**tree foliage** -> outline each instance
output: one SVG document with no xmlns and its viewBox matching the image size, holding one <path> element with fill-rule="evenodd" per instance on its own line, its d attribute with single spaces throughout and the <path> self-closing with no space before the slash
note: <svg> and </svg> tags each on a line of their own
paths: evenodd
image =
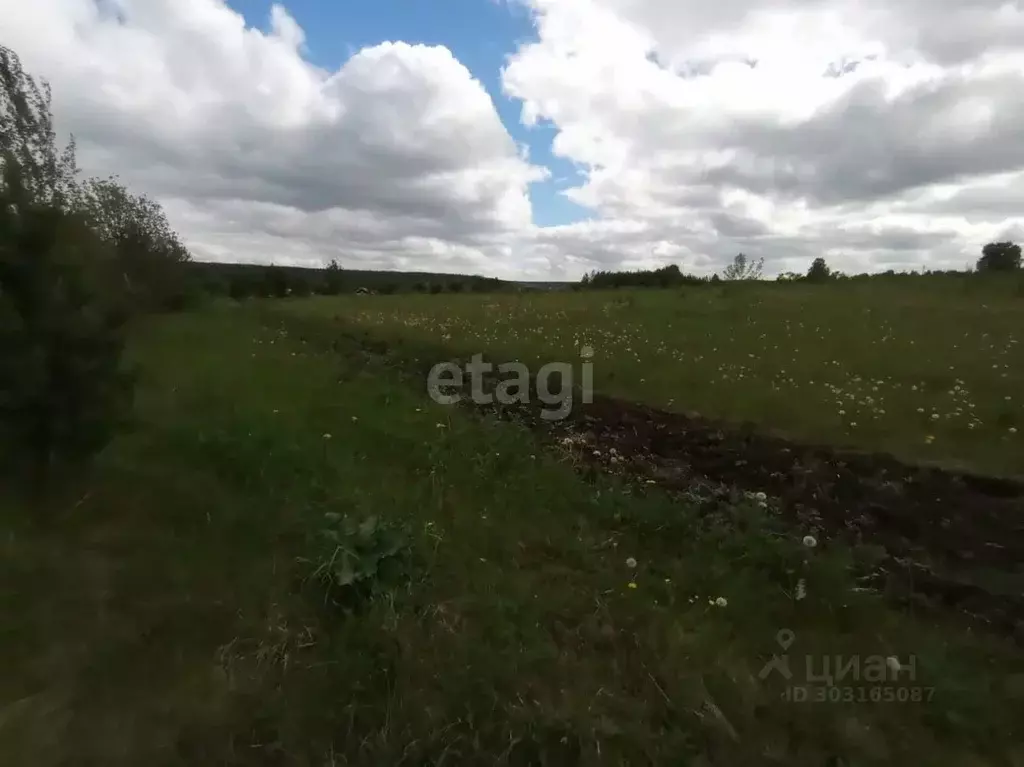
<svg viewBox="0 0 1024 767">
<path fill-rule="evenodd" d="M 132 378 L 121 365 L 126 323 L 133 311 L 170 308 L 181 301 L 186 277 L 183 267 L 189 257 L 156 201 L 133 194 L 114 179 L 79 182 L 73 137 L 63 150 L 57 145 L 49 85 L 26 74 L 15 52 L 0 46 L 0 451 L 3 467 L 33 480 L 39 490 L 56 467 L 80 466 L 108 442 L 128 414 L 132 397 Z"/>
<path fill-rule="evenodd" d="M 145 195 L 134 194 L 112 176 L 106 179 L 90 179 L 80 186 L 78 205 L 89 225 L 101 239 L 110 244 L 120 273 L 138 308 L 176 309 L 189 291 L 188 275 L 183 266 L 191 260 L 188 252 L 170 225 L 162 206 Z"/>
<path fill-rule="evenodd" d="M 755 261 L 749 260 L 745 254 L 741 253 L 734 258 L 733 263 L 726 267 L 722 274 L 723 279 L 732 281 L 755 280 L 760 280 L 763 273 L 764 258 Z"/>
<path fill-rule="evenodd" d="M 55 467 L 81 464 L 108 442 L 131 405 L 132 381 L 121 365 L 125 321 L 128 316 L 108 269 L 113 264 L 105 243 L 89 228 L 81 215 L 35 199 L 37 187 L 23 184 L 18 164 L 8 155 L 0 195 L 0 450 L 3 467 L 32 482 L 34 491 L 42 490 Z"/>
<path fill-rule="evenodd" d="M 324 270 L 323 287 L 323 293 L 327 295 L 336 295 L 341 292 L 343 282 L 342 271 L 336 259 L 332 259 Z"/>
<path fill-rule="evenodd" d="M 687 285 L 697 285 L 707 283 L 707 279 L 683 273 L 677 265 L 673 264 L 652 270 L 614 271 L 595 271 L 585 275 L 580 282 L 581 288 L 602 289 L 636 287 L 657 287 L 666 288 Z"/>
<path fill-rule="evenodd" d="M 282 298 L 286 297 L 290 293 L 289 280 L 289 275 L 284 269 L 278 266 L 272 265 L 265 268 L 264 273 L 264 290 L 263 295 L 271 297 Z"/>
<path fill-rule="evenodd" d="M 983 247 L 982 254 L 977 263 L 977 271 L 982 272 L 996 272 L 1015 271 L 1021 269 L 1022 257 L 1021 246 L 1010 241 L 989 243 Z"/>
<path fill-rule="evenodd" d="M 76 190 L 77 169 L 73 136 L 63 151 L 58 147 L 51 108 L 51 89 L 47 83 L 38 81 L 24 71 L 19 57 L 10 49 L 0 45 L 0 163 L 17 165 L 21 186 L 28 198 L 36 202 L 66 209 L 72 206 Z"/>
<path fill-rule="evenodd" d="M 833 277 L 832 272 L 823 257 L 816 257 L 813 261 L 807 273 L 806 277 L 808 281 L 818 283 L 827 281 Z"/>
</svg>

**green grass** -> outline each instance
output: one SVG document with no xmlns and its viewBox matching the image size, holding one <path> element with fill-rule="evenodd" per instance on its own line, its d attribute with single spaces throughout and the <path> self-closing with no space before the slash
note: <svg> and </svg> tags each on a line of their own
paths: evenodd
<svg viewBox="0 0 1024 767">
<path fill-rule="evenodd" d="M 257 307 L 219 307 L 156 321 L 139 332 L 132 351 L 144 372 L 135 428 L 105 451 L 93 480 L 70 494 L 48 519 L 31 518 L 10 501 L 4 503 L 0 589 L 0 763 L 7 765 L 464 765 L 1019 764 L 1024 756 L 1013 733 L 1023 711 L 1019 651 L 992 638 L 890 609 L 869 593 L 855 592 L 847 568 L 858 552 L 807 547 L 761 510 L 739 498 L 720 520 L 700 520 L 680 502 L 601 478 L 586 483 L 563 455 L 514 424 L 483 420 L 430 402 L 420 381 L 350 346 L 337 349 L 262 324 Z M 820 670 L 823 657 L 915 656 L 916 679 L 890 683 L 886 689 L 928 688 L 928 702 L 785 703 L 782 678 L 758 679 L 783 627 L 796 632 L 790 655 L 799 681 L 805 655 Z M 313 572 L 336 555 L 317 533 L 339 526 L 327 513 L 359 522 L 371 516 L 406 544 L 401 556 L 374 561 L 374 540 L 356 554 L 363 589 L 327 590 Z M 601 314 L 614 298 L 588 295 L 564 304 L 568 316 Z M 807 599 L 792 598 L 800 577 L 806 581 Z M 474 316 L 468 301 L 450 327 Z M 860 683 L 850 696 L 886 687 Z M 334 324 L 323 322 L 323 341 L 335 337 Z M 300 305 L 330 313 L 330 305 L 313 301 Z"/>
<path fill-rule="evenodd" d="M 287 304 L 287 309 L 299 315 L 338 319 L 393 341 L 431 342 L 465 353 L 483 352 L 533 363 L 550 359 L 577 363 L 581 344 L 595 347 L 594 388 L 606 394 L 736 422 L 748 421 L 796 439 L 891 452 L 905 459 L 995 474 L 1024 475 L 1024 301 L 1010 285 L 979 280 L 919 280 L 806 286 L 762 284 L 660 291 L 629 291 L 489 296 L 417 296 L 322 299 Z"/>
</svg>

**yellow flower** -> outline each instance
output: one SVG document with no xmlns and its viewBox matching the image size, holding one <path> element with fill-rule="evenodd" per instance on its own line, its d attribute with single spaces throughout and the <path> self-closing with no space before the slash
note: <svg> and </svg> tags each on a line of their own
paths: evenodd
<svg viewBox="0 0 1024 767">
<path fill-rule="evenodd" d="M 632 581 L 627 584 L 628 588 L 632 589 L 636 589 L 637 587 L 637 583 Z"/>
</svg>

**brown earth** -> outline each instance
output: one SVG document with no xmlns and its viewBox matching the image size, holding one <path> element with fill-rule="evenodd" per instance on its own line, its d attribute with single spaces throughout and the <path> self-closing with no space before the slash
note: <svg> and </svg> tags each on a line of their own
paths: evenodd
<svg viewBox="0 0 1024 767">
<path fill-rule="evenodd" d="M 906 464 L 888 454 L 840 450 L 829 446 L 802 444 L 757 430 L 753 425 L 731 425 L 688 414 L 670 412 L 598 395 L 592 404 L 579 403 L 564 421 L 544 421 L 537 406 L 481 406 L 503 417 L 528 422 L 546 440 L 576 439 L 587 448 L 577 451 L 584 466 L 627 475 L 647 486 L 654 484 L 673 493 L 689 493 L 696 486 L 724 486 L 765 493 L 782 517 L 794 525 L 797 535 L 813 534 L 822 542 L 838 541 L 885 548 L 882 563 L 865 576 L 864 585 L 882 591 L 894 601 L 926 609 L 951 608 L 972 620 L 1024 643 L 1024 482 Z"/>
<path fill-rule="evenodd" d="M 955 613 L 1024 644 L 1024 482 L 907 464 L 888 454 L 858 452 L 821 445 L 803 444 L 769 434 L 751 424 L 727 424 L 692 414 L 666 411 L 598 395 L 590 405 L 577 400 L 571 415 L 563 421 L 543 420 L 533 384 L 529 405 L 469 405 L 503 418 L 528 423 L 544 441 L 561 442 L 569 435 L 587 447 L 578 451 L 581 467 L 627 475 L 645 487 L 655 485 L 669 492 L 684 494 L 693 503 L 695 487 L 721 486 L 768 494 L 771 507 L 793 526 L 795 535 L 814 534 L 825 546 L 835 541 L 884 549 L 881 564 L 864 573 L 863 584 L 886 594 L 894 602 Z M 331 343 L 356 342 L 368 358 L 387 358 L 390 364 L 418 370 L 417 381 L 422 382 L 427 369 L 380 340 L 344 332 Z M 483 391 L 494 391 L 497 375 L 485 379 Z M 435 353 L 418 359 L 440 359 Z"/>
</svg>

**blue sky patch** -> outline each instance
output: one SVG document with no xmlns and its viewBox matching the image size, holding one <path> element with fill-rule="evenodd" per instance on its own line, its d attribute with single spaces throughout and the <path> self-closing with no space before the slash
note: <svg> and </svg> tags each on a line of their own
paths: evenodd
<svg viewBox="0 0 1024 767">
<path fill-rule="evenodd" d="M 446 0 L 442 3 L 413 0 L 348 0 L 339 3 L 326 0 L 289 0 L 285 7 L 306 34 L 306 58 L 313 64 L 334 71 L 356 51 L 386 41 L 403 41 L 411 44 L 444 45 L 483 84 L 494 102 L 499 116 L 513 139 L 529 147 L 530 161 L 551 170 L 550 179 L 533 184 L 530 189 L 534 223 L 539 226 L 566 224 L 591 218 L 591 211 L 568 200 L 559 191 L 579 184 L 584 176 L 574 164 L 553 154 L 550 147 L 558 129 L 544 122 L 528 129 L 520 123 L 521 102 L 502 93 L 501 69 L 520 43 L 537 39 L 528 11 L 515 3 L 492 0 Z M 244 15 L 249 26 L 268 30 L 272 0 L 229 0 L 229 6 Z"/>
</svg>

